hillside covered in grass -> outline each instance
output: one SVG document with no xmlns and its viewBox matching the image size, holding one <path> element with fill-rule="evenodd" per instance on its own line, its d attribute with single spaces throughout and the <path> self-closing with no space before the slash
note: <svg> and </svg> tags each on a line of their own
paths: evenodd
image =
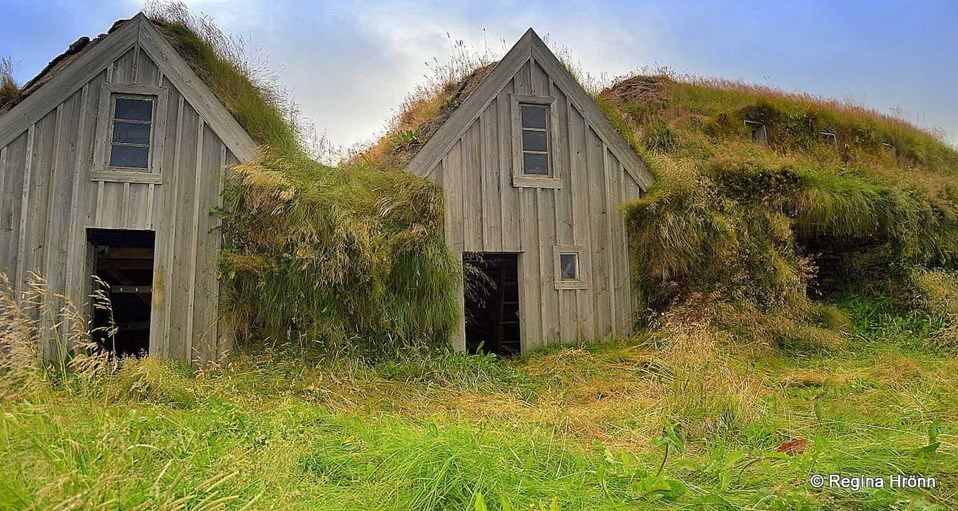
<svg viewBox="0 0 958 511">
<path fill-rule="evenodd" d="M 807 297 L 854 292 L 894 293 L 900 290 L 913 268 L 954 268 L 958 263 L 958 153 L 936 137 L 896 118 L 842 103 L 727 81 L 694 79 L 678 80 L 665 76 L 638 76 L 621 80 L 598 95 L 599 104 L 651 166 L 659 181 L 646 197 L 626 207 L 632 241 L 637 286 L 644 291 L 651 310 L 659 311 L 698 292 L 767 308 L 800 307 Z"/>
</svg>

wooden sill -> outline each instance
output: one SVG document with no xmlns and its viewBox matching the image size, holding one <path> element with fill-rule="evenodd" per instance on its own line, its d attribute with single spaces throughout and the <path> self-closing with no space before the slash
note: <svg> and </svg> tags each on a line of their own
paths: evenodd
<svg viewBox="0 0 958 511">
<path fill-rule="evenodd" d="M 562 189 L 562 181 L 560 178 L 552 177 L 543 177 L 523 175 L 514 175 L 512 178 L 512 183 L 514 187 L 544 188 L 557 189 Z"/>
<path fill-rule="evenodd" d="M 117 170 L 94 170 L 91 174 L 91 180 L 96 181 L 143 184 L 162 184 L 162 177 L 160 174 L 144 172 Z"/>
</svg>

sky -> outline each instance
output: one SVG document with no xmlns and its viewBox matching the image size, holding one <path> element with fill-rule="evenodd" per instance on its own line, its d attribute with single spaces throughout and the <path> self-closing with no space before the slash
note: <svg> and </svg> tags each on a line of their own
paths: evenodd
<svg viewBox="0 0 958 511">
<path fill-rule="evenodd" d="M 335 147 L 348 148 L 375 139 L 409 93 L 432 73 L 430 66 L 449 59 L 453 41 L 461 40 L 469 49 L 498 58 L 531 26 L 555 48 L 565 48 L 588 74 L 609 79 L 637 70 L 666 66 L 676 73 L 727 78 L 856 102 L 884 113 L 895 113 L 923 127 L 943 129 L 950 144 L 958 146 L 958 1 L 927 1 L 743 1 L 727 2 L 690 0 L 574 2 L 532 0 L 475 2 L 414 0 L 405 2 L 272 0 L 189 0 L 185 3 L 195 12 L 210 16 L 225 34 L 246 40 L 250 59 L 266 64 L 277 81 L 287 88 L 303 114 Z M 130 17 L 145 6 L 141 1 L 5 0 L 0 24 L 0 58 L 11 58 L 15 77 L 22 85 L 81 35 L 94 36 L 107 30 L 115 20 Z"/>
</svg>

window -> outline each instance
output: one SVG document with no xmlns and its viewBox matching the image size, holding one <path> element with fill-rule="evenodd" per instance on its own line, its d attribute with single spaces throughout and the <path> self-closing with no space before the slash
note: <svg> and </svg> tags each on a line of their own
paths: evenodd
<svg viewBox="0 0 958 511">
<path fill-rule="evenodd" d="M 166 104 L 169 90 L 165 87 L 127 84 L 101 83 L 97 115 L 96 144 L 91 180 L 98 181 L 162 184 L 162 177 L 159 173 L 162 166 L 164 135 L 166 131 Z"/>
<path fill-rule="evenodd" d="M 520 109 L 522 136 L 523 174 L 546 176 L 550 175 L 549 138 L 548 120 L 549 116 L 549 107 L 545 105 L 521 104 Z"/>
<path fill-rule="evenodd" d="M 568 253 L 560 253 L 560 280 L 565 281 L 575 281 L 579 280 L 579 268 L 578 253 L 572 252 Z"/>
<path fill-rule="evenodd" d="M 828 146 L 835 147 L 837 146 L 837 137 L 835 133 L 826 130 L 821 132 L 821 136 L 823 137 L 824 141 Z"/>
<path fill-rule="evenodd" d="M 513 186 L 520 187 L 561 188 L 561 180 L 555 173 L 555 152 L 559 146 L 557 138 L 557 119 L 554 105 L 557 98 L 549 96 L 534 96 L 512 95 L 512 145 L 514 157 L 513 162 Z"/>
<path fill-rule="evenodd" d="M 555 289 L 583 289 L 587 287 L 587 282 L 586 275 L 582 267 L 582 247 L 578 246 L 564 245 L 556 245 L 554 248 L 555 272 Z"/>
<path fill-rule="evenodd" d="M 763 143 L 767 143 L 767 132 L 766 127 L 763 123 L 749 120 L 745 120 L 745 127 L 749 130 L 751 138 L 754 142 Z"/>
<path fill-rule="evenodd" d="M 151 135 L 155 106 L 155 98 L 148 96 L 138 96 L 114 95 L 113 102 L 112 132 L 109 165 L 112 168 L 147 170 L 149 166 Z"/>
</svg>

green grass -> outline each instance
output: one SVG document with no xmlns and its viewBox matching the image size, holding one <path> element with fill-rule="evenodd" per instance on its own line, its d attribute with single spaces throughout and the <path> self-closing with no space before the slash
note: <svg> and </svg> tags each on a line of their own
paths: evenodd
<svg viewBox="0 0 958 511">
<path fill-rule="evenodd" d="M 119 372 L 90 383 L 73 377 L 10 393 L 0 401 L 0 509 L 376 509 L 431 510 L 485 509 L 953 509 L 958 489 L 958 360 L 942 350 L 927 350 L 923 343 L 942 326 L 923 313 L 903 311 L 886 301 L 851 296 L 819 315 L 836 324 L 849 314 L 852 326 L 846 346 L 826 352 L 780 352 L 757 337 L 728 342 L 727 330 L 713 329 L 708 336 L 667 328 L 644 338 L 602 344 L 556 347 L 508 361 L 435 352 L 413 354 L 378 363 L 349 358 L 313 358 L 295 349 L 238 354 L 230 367 L 209 373 L 148 359 L 127 363 Z M 937 489 L 811 489 L 807 482 L 810 474 L 837 472 L 849 475 L 922 474 L 939 478 Z M 805 453 L 789 457 L 774 452 L 781 443 L 796 437 L 809 441 Z M 926 453 L 931 425 L 939 428 L 937 448 Z"/>
<path fill-rule="evenodd" d="M 626 206 L 634 250 L 637 282 L 652 311 L 661 311 L 698 293 L 708 293 L 770 309 L 786 310 L 798 306 L 810 288 L 836 294 L 880 289 L 887 292 L 902 284 L 912 267 L 955 267 L 958 262 L 958 202 L 954 190 L 958 168 L 958 153 L 938 138 L 899 119 L 846 103 L 729 81 L 689 77 L 637 76 L 624 79 L 597 95 L 599 105 L 659 178 L 648 195 Z M 769 143 L 753 142 L 744 120 L 765 123 Z M 835 133 L 837 142 L 831 144 L 821 132 Z M 824 269 L 826 281 L 818 280 L 818 269 Z"/>
<path fill-rule="evenodd" d="M 232 176 L 225 189 L 222 209 L 224 245 L 219 260 L 221 280 L 226 284 L 221 302 L 225 319 L 240 333 L 281 342 L 321 344 L 329 351 L 363 351 L 365 355 L 393 348 L 396 344 L 421 344 L 444 340 L 461 315 L 454 305 L 461 262 L 449 252 L 442 238 L 443 206 L 441 191 L 433 182 L 393 169 L 357 164 L 334 167 L 321 163 L 306 149 L 294 106 L 264 70 L 257 67 L 239 41 L 225 36 L 207 19 L 194 16 L 182 3 L 154 5 L 149 16 L 168 40 L 259 146 L 259 158 L 232 168 Z"/>
</svg>

